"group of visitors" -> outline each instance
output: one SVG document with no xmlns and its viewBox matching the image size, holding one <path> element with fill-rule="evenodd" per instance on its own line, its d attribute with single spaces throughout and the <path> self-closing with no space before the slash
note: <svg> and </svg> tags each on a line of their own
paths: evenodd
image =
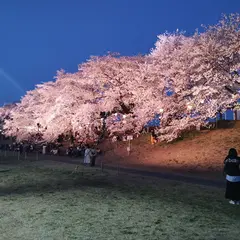
<svg viewBox="0 0 240 240">
<path fill-rule="evenodd" d="M 82 145 L 74 146 L 70 146 L 68 149 L 67 147 L 66 154 L 67 155 L 70 157 L 80 157 L 84 156 L 85 146 L 81 144 Z"/>
<path fill-rule="evenodd" d="M 95 148 L 93 144 L 92 145 L 88 144 L 85 145 L 81 144 L 82 145 L 74 146 L 69 146 L 66 150 L 66 155 L 72 158 L 73 157 L 81 157 L 85 158 L 83 160 L 84 165 L 90 165 L 91 167 L 95 166 L 95 163 L 97 155 L 100 154 L 100 149 Z M 58 147 L 54 146 L 50 151 L 53 155 L 57 155 L 59 154 L 59 150 Z"/>
<path fill-rule="evenodd" d="M 71 157 L 84 157 L 84 159 L 83 163 L 86 165 L 90 165 L 91 167 L 95 166 L 96 158 L 101 152 L 99 148 L 95 148 L 93 144 L 91 145 L 88 144 L 84 145 L 82 144 L 78 146 L 70 146 L 66 151 L 66 155 L 70 156 Z M 21 154 L 25 152 L 28 153 L 33 152 L 33 151 L 38 149 L 37 147 L 31 144 L 25 143 L 13 143 L 15 144 L 7 145 L 0 145 L 0 150 L 5 151 L 17 151 Z M 43 144 L 41 149 L 40 152 L 44 155 L 48 153 L 52 154 L 53 155 L 59 155 L 59 150 L 60 146 L 52 144 Z"/>
<path fill-rule="evenodd" d="M 30 144 L 21 142 L 19 143 L 5 144 L 0 145 L 0 150 L 5 151 L 9 151 L 20 152 L 20 154 L 25 153 L 23 152 L 29 153 L 34 151 L 35 146 L 32 144 Z"/>
<path fill-rule="evenodd" d="M 236 149 L 232 148 L 231 148 L 227 156 L 224 161 L 224 173 L 226 176 L 226 187 L 225 198 L 231 201 L 228 202 L 231 204 L 233 204 L 240 205 L 240 156 L 239 158 Z"/>
<path fill-rule="evenodd" d="M 97 155 L 100 154 L 100 149 L 97 149 L 93 147 L 95 146 L 91 146 L 87 144 L 85 147 L 84 158 L 84 164 L 87 165 L 91 165 L 89 166 L 94 167 L 95 165 Z"/>
</svg>

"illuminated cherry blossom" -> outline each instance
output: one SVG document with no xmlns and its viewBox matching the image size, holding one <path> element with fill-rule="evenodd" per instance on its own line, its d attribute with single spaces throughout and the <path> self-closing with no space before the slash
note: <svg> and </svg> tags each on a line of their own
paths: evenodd
<svg viewBox="0 0 240 240">
<path fill-rule="evenodd" d="M 194 127 L 206 124 L 208 118 L 214 117 L 219 110 L 224 111 L 228 105 L 236 102 L 239 97 L 238 87 L 240 82 L 237 72 L 240 68 L 240 33 L 239 29 L 240 19 L 239 14 L 224 17 L 217 25 L 208 27 L 201 33 L 196 32 L 193 36 L 185 36 L 183 32 L 167 33 L 159 36 L 154 48 L 149 55 L 143 56 L 127 57 L 111 54 L 100 57 L 93 57 L 85 63 L 80 64 L 76 73 L 66 73 L 62 70 L 57 72 L 56 80 L 37 85 L 34 90 L 28 92 L 15 107 L 7 113 L 8 117 L 5 121 L 4 129 L 7 135 L 16 135 L 19 140 L 24 140 L 37 134 L 41 134 L 42 139 L 46 141 L 55 141 L 60 134 L 70 134 L 84 142 L 98 140 L 104 134 L 109 137 L 130 134 L 138 134 L 142 130 L 146 123 L 158 114 L 160 121 L 160 127 L 158 128 L 159 138 L 166 141 L 171 141 L 180 136 L 185 131 Z M 4 118 L 7 109 L 0 108 L 0 117 Z"/>
</svg>

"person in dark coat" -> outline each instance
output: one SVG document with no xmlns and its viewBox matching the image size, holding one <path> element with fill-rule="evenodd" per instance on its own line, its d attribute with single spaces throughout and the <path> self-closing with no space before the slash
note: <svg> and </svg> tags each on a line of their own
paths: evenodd
<svg viewBox="0 0 240 240">
<path fill-rule="evenodd" d="M 91 149 L 91 155 L 90 160 L 91 158 L 90 165 L 92 167 L 96 166 L 95 165 L 96 160 L 97 156 L 100 151 L 99 149 L 95 149 L 93 146 Z"/>
<path fill-rule="evenodd" d="M 226 187 L 225 198 L 230 200 L 229 203 L 231 204 L 235 204 L 240 205 L 240 159 L 238 156 L 236 149 L 232 148 L 231 148 L 225 160 L 224 161 L 224 172 L 226 175 Z"/>
</svg>

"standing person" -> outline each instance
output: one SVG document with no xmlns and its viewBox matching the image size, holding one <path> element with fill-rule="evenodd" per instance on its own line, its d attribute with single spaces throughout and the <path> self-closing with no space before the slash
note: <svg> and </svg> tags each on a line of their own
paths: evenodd
<svg viewBox="0 0 240 240">
<path fill-rule="evenodd" d="M 42 154 L 45 155 L 46 155 L 46 150 L 47 146 L 44 144 L 42 147 Z"/>
<path fill-rule="evenodd" d="M 20 143 L 19 150 L 20 154 L 24 153 L 23 152 L 23 145 L 24 144 Z"/>
<path fill-rule="evenodd" d="M 30 148 L 30 152 L 33 152 L 34 151 L 34 147 L 31 143 Z"/>
<path fill-rule="evenodd" d="M 226 175 L 226 187 L 225 198 L 230 200 L 229 203 L 231 204 L 235 204 L 240 205 L 240 158 L 238 157 L 236 149 L 232 148 L 231 148 L 225 160 L 224 161 L 224 172 Z"/>
<path fill-rule="evenodd" d="M 85 146 L 84 159 L 84 164 L 90 164 L 91 160 L 91 149 L 89 145 L 88 144 Z"/>
<path fill-rule="evenodd" d="M 157 144 L 157 135 L 156 135 L 154 130 L 152 130 L 151 133 L 151 143 L 153 146 L 156 142 Z"/>
<path fill-rule="evenodd" d="M 95 166 L 96 158 L 98 153 L 98 149 L 92 148 L 91 149 L 90 155 L 90 159 L 91 163 L 90 161 L 90 166 L 93 167 Z"/>
</svg>

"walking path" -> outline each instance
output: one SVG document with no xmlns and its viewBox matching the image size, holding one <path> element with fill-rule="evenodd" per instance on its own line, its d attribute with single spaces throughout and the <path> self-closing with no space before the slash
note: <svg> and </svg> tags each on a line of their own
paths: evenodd
<svg viewBox="0 0 240 240">
<path fill-rule="evenodd" d="M 133 168 L 125 167 L 121 167 L 105 164 L 104 163 L 103 168 L 107 170 L 112 170 L 124 173 L 134 174 L 147 177 L 155 177 L 163 179 L 172 180 L 189 183 L 194 184 L 213 187 L 223 188 L 225 187 L 225 183 L 224 179 L 221 181 L 217 180 L 213 180 L 202 178 L 183 175 L 173 173 L 161 172 L 156 172 L 145 170 Z M 81 164 L 79 160 L 68 159 L 52 158 L 51 161 L 61 162 L 71 164 L 77 165 Z M 99 169 L 102 167 L 99 163 L 94 167 Z"/>
<path fill-rule="evenodd" d="M 225 183 L 224 178 L 221 180 L 217 180 L 209 179 L 201 177 L 190 176 L 185 174 L 181 174 L 172 172 L 167 172 L 163 170 L 155 171 L 144 169 L 143 165 L 140 169 L 136 167 L 132 167 L 126 166 L 127 167 L 105 164 L 105 162 L 102 166 L 97 162 L 95 168 L 99 169 L 103 168 L 107 170 L 112 170 L 121 173 L 133 174 L 145 177 L 154 177 L 162 179 L 173 180 L 183 182 L 200 185 L 214 187 L 223 188 L 225 187 Z M 46 160 L 50 161 L 66 163 L 69 164 L 80 165 L 82 161 L 82 159 L 74 159 L 67 157 L 56 156 L 42 155 L 38 156 L 32 155 L 33 156 L 28 156 L 28 158 L 27 159 L 39 162 L 42 160 Z M 17 156 L 14 157 L 17 159 Z M 2 155 L 1 158 L 3 157 Z"/>
</svg>

